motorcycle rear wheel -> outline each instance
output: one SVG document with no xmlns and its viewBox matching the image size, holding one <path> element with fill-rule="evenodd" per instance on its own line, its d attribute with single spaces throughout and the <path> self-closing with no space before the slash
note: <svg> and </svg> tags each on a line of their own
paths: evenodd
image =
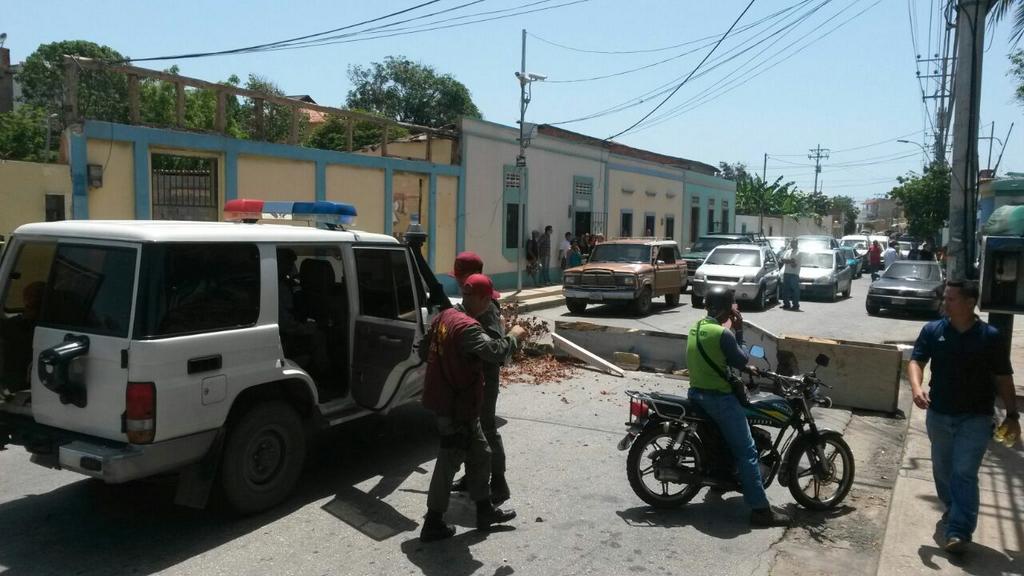
<svg viewBox="0 0 1024 576">
<path fill-rule="evenodd" d="M 801 506 L 813 510 L 828 510 L 840 504 L 848 494 L 853 482 L 855 473 L 855 464 L 851 450 L 841 435 L 835 431 L 819 436 L 818 443 L 825 458 L 820 467 L 813 464 L 817 460 L 814 443 L 811 438 L 805 436 L 797 439 L 790 450 L 788 470 L 790 476 L 786 484 L 794 498 Z"/>
<path fill-rule="evenodd" d="M 682 445 L 674 445 L 674 435 L 663 431 L 660 427 L 648 428 L 636 438 L 627 456 L 627 475 L 631 488 L 645 503 L 658 508 L 672 508 L 685 505 L 698 493 L 703 486 L 701 482 L 681 483 L 659 481 L 653 476 L 658 457 L 675 457 L 665 453 L 671 442 L 674 454 L 682 454 L 682 466 L 688 470 L 699 474 L 704 466 L 700 446 L 692 436 L 686 439 Z"/>
</svg>

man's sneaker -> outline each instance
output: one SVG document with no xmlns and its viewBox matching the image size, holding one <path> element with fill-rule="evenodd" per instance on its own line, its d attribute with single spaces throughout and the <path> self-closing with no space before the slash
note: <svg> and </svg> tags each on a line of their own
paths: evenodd
<svg viewBox="0 0 1024 576">
<path fill-rule="evenodd" d="M 421 529 L 420 540 L 425 543 L 451 538 L 455 534 L 456 530 L 454 527 L 445 523 L 442 517 L 433 515 L 428 512 Z"/>
<path fill-rule="evenodd" d="M 943 547 L 945 551 L 953 555 L 963 555 L 966 551 L 967 541 L 957 536 L 950 536 L 947 540 Z"/>
<path fill-rule="evenodd" d="M 504 475 L 492 475 L 490 487 L 491 497 L 491 501 L 494 506 L 498 506 L 506 501 L 510 498 L 510 489 Z"/>
<path fill-rule="evenodd" d="M 753 509 L 750 519 L 752 525 L 763 527 L 785 527 L 790 525 L 791 517 L 787 512 L 775 507 L 770 506 L 766 508 Z"/>
<path fill-rule="evenodd" d="M 464 475 L 454 482 L 451 487 L 451 492 L 467 492 L 468 488 L 466 476 Z"/>
<path fill-rule="evenodd" d="M 792 308 L 789 304 L 783 304 L 782 309 L 784 310 L 788 310 Z"/>
<path fill-rule="evenodd" d="M 502 524 L 510 521 L 516 517 L 516 512 L 513 510 L 503 510 L 492 505 L 489 499 L 477 503 L 477 529 L 487 531 L 493 524 Z"/>
</svg>

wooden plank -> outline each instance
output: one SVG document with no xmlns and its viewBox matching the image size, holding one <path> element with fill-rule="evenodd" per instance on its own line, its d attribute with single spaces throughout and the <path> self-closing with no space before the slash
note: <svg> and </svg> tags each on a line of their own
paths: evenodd
<svg viewBox="0 0 1024 576">
<path fill-rule="evenodd" d="M 140 123 L 140 106 L 139 83 L 139 77 L 134 74 L 129 74 L 127 78 L 128 90 L 129 118 L 129 122 L 136 125 Z"/>
<path fill-rule="evenodd" d="M 258 140 L 266 140 L 265 127 L 265 113 L 264 109 L 265 107 L 263 98 L 254 99 L 256 130 L 256 136 Z"/>
<path fill-rule="evenodd" d="M 65 96 L 64 106 L 65 120 L 65 124 L 70 125 L 80 123 L 81 119 L 78 96 L 80 70 L 78 62 L 73 57 L 65 56 L 64 62 L 65 84 L 64 82 Z"/>
<path fill-rule="evenodd" d="M 182 82 L 175 82 L 176 99 L 175 116 L 177 128 L 184 128 L 186 124 L 185 117 L 185 105 L 186 101 L 185 86 Z"/>
<path fill-rule="evenodd" d="M 388 156 L 388 151 L 387 149 L 389 133 L 389 126 L 385 124 L 383 128 L 383 135 L 381 147 L 381 153 L 382 157 Z"/>
<path fill-rule="evenodd" d="M 294 145 L 298 143 L 299 129 L 299 116 L 301 112 L 298 107 L 292 107 L 291 112 L 289 134 L 288 143 Z"/>
<path fill-rule="evenodd" d="M 625 373 L 616 366 L 593 354 L 581 347 L 562 337 L 557 334 L 552 334 L 552 339 L 555 346 L 572 356 L 602 371 L 615 376 L 624 377 Z"/>
<path fill-rule="evenodd" d="M 432 162 L 433 155 L 432 152 L 432 145 L 433 141 L 432 134 L 428 132 L 427 134 L 426 147 L 426 159 L 428 162 Z"/>
<path fill-rule="evenodd" d="M 347 151 L 352 152 L 353 150 L 353 136 L 355 119 L 350 116 L 347 120 Z"/>
<path fill-rule="evenodd" d="M 226 133 L 226 99 L 227 93 L 222 89 L 217 89 L 216 96 L 215 131 L 222 134 Z"/>
</svg>

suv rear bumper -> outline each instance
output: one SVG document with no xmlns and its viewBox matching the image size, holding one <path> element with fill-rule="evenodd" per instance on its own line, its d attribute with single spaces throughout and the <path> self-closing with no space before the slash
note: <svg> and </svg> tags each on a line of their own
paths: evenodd
<svg viewBox="0 0 1024 576">
<path fill-rule="evenodd" d="M 115 447 L 79 440 L 60 446 L 58 460 L 60 468 L 70 470 L 114 484 L 125 482 L 179 469 L 200 460 L 211 448 L 218 430 L 210 430 L 205 432 L 146 445 L 127 445 Z"/>
</svg>

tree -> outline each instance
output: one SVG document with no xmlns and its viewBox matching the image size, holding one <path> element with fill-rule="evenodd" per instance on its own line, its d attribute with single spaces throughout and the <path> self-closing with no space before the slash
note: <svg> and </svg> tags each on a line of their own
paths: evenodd
<svg viewBox="0 0 1024 576">
<path fill-rule="evenodd" d="M 1017 86 L 1015 90 L 1015 97 L 1020 104 L 1024 105 L 1024 50 L 1018 50 L 1009 56 L 1012 65 L 1010 74 L 1016 78 L 1017 82 Z"/>
<path fill-rule="evenodd" d="M 851 197 L 839 195 L 832 197 L 830 202 L 832 215 L 841 219 L 844 225 L 843 234 L 853 234 L 856 230 L 856 219 L 860 211 L 856 206 L 855 202 Z"/>
<path fill-rule="evenodd" d="M 347 119 L 341 116 L 329 115 L 324 123 L 314 129 L 305 142 L 306 146 L 315 148 L 342 151 L 347 151 Z M 383 129 L 380 124 L 367 121 L 357 121 L 353 127 L 353 148 L 357 150 L 363 147 L 381 143 L 383 137 Z M 389 139 L 396 139 L 408 136 L 408 130 L 400 127 L 392 126 L 389 130 Z"/>
<path fill-rule="evenodd" d="M 916 238 L 935 238 L 949 216 L 950 176 L 949 166 L 943 163 L 933 163 L 922 176 L 910 174 L 898 178 L 900 185 L 892 189 L 887 196 L 897 201 L 902 207 L 907 219 L 909 233 Z"/>
<path fill-rule="evenodd" d="M 455 124 L 461 115 L 480 119 L 481 113 L 472 100 L 469 89 L 449 74 L 438 74 L 433 67 L 412 61 L 402 56 L 395 57 L 389 56 L 382 62 L 371 63 L 368 67 L 349 66 L 348 77 L 353 86 L 347 96 L 347 106 L 351 109 L 361 109 L 393 120 L 427 126 L 436 127 Z"/>
<path fill-rule="evenodd" d="M 732 164 L 725 162 L 719 162 L 719 168 L 722 178 L 738 182 L 742 181 L 748 177 L 748 173 L 745 164 L 741 162 L 737 162 Z"/>
<path fill-rule="evenodd" d="M 58 114 L 53 130 L 58 133 L 67 126 L 63 108 L 64 98 L 64 55 L 72 55 L 107 61 L 123 61 L 124 57 L 113 48 L 82 40 L 70 40 L 40 45 L 34 52 L 27 57 L 17 78 L 22 87 L 22 99 L 25 103 L 43 108 L 47 114 Z M 125 123 L 128 117 L 127 98 L 127 80 L 125 75 L 112 72 L 82 69 L 78 86 L 79 109 L 81 114 L 91 118 Z M 55 144 L 59 139 L 53 138 Z"/>
<path fill-rule="evenodd" d="M 42 107 L 31 105 L 24 105 L 11 112 L 0 114 L 0 158 L 11 160 L 38 161 L 46 161 L 49 154 L 44 152 L 46 136 L 46 110 Z"/>
</svg>

